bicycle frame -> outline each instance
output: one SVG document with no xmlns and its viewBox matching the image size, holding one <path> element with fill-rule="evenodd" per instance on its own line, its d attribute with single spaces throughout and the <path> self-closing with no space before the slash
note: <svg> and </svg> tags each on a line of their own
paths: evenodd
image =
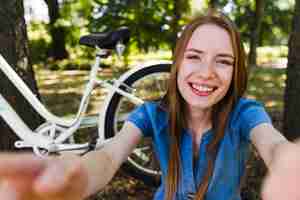
<svg viewBox="0 0 300 200">
<path fill-rule="evenodd" d="M 23 121 L 17 114 L 7 101 L 4 98 L 0 93 L 0 114 L 2 117 L 7 123 L 17 134 L 20 138 L 24 139 L 28 142 L 35 141 L 33 142 L 37 144 L 41 147 L 44 148 L 48 146 L 49 145 L 49 141 L 48 141 L 44 138 L 38 135 L 34 135 L 33 131 L 30 129 L 28 127 Z"/>
<path fill-rule="evenodd" d="M 26 99 L 39 114 L 44 118 L 49 120 L 50 121 L 63 126 L 71 126 L 73 122 L 74 121 L 69 121 L 65 119 L 63 121 L 61 118 L 54 115 L 48 111 L 45 107 L 33 93 L 20 77 L 12 68 L 6 61 L 0 53 L 0 68 L 8 78 L 14 85 L 18 90 Z"/>
<path fill-rule="evenodd" d="M 56 128 L 60 127 L 62 131 L 59 136 L 53 139 L 47 138 L 30 129 L 0 93 L 0 115 L 8 124 L 12 129 L 22 140 L 15 143 L 15 146 L 19 148 L 27 147 L 47 149 L 49 151 L 57 151 L 83 149 L 88 147 L 88 144 L 63 144 L 63 142 L 73 135 L 76 130 L 85 125 L 85 123 L 96 125 L 98 121 L 99 136 L 97 145 L 102 146 L 105 139 L 104 136 L 104 124 L 101 113 L 99 121 L 95 118 L 87 120 L 83 116 L 86 111 L 91 93 L 96 86 L 101 86 L 105 88 L 109 88 L 109 92 L 104 101 L 103 111 L 105 111 L 110 100 L 114 93 L 118 93 L 127 98 L 135 104 L 139 105 L 145 102 L 125 90 L 120 89 L 120 85 L 124 85 L 123 81 L 133 73 L 154 63 L 149 63 L 140 67 L 132 69 L 123 74 L 119 79 L 115 80 L 112 84 L 107 81 L 97 78 L 97 72 L 103 70 L 100 66 L 101 60 L 101 55 L 106 51 L 101 49 L 97 48 L 95 62 L 91 69 L 89 76 L 89 80 L 85 87 L 81 100 L 80 105 L 75 118 L 71 119 L 66 119 L 52 114 L 40 101 L 32 92 L 20 77 L 5 60 L 0 53 L 0 68 L 8 78 L 15 86 L 30 104 L 46 121 L 50 126 L 52 132 L 55 132 Z M 157 61 L 153 64 L 162 63 L 171 63 L 168 61 Z"/>
</svg>

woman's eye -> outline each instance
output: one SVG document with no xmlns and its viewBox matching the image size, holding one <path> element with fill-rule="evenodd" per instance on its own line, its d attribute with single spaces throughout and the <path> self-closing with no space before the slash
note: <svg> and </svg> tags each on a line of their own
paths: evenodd
<svg viewBox="0 0 300 200">
<path fill-rule="evenodd" d="M 189 59 L 199 59 L 200 57 L 196 55 L 187 55 L 186 58 Z"/>
<path fill-rule="evenodd" d="M 218 61 L 217 62 L 217 63 L 228 66 L 233 66 L 233 62 L 226 60 L 220 60 Z"/>
</svg>

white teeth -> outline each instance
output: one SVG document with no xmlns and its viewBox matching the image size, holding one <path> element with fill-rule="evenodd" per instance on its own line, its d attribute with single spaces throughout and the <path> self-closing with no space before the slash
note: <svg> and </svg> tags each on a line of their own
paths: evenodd
<svg viewBox="0 0 300 200">
<path fill-rule="evenodd" d="M 197 91 L 205 92 L 209 92 L 213 91 L 213 87 L 209 87 L 205 85 L 201 85 L 193 84 L 192 85 L 193 88 L 199 90 Z"/>
</svg>

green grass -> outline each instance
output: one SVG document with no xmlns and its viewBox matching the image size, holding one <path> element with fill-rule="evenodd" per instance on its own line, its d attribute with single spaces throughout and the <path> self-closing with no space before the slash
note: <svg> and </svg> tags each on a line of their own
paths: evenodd
<svg viewBox="0 0 300 200">
<path fill-rule="evenodd" d="M 283 96 L 286 78 L 285 69 L 267 68 L 260 68 L 258 67 L 253 70 L 250 75 L 249 78 L 247 94 L 248 97 L 256 99 L 263 102 L 266 107 L 268 111 L 272 111 L 276 110 L 281 111 L 283 108 Z"/>
</svg>

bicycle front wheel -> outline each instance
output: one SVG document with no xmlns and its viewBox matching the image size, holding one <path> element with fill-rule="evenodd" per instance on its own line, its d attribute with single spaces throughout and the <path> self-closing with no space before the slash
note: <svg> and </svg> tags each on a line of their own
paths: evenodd
<svg viewBox="0 0 300 200">
<path fill-rule="evenodd" d="M 129 92 L 135 96 L 145 101 L 156 101 L 161 99 L 166 94 L 170 68 L 170 64 L 157 64 L 140 69 L 129 76 L 120 87 L 120 88 Z M 155 156 L 152 146 L 152 140 L 149 138 L 143 138 L 134 150 L 132 154 L 128 157 L 128 161 L 123 166 L 129 174 L 137 178 L 150 185 L 158 185 L 160 181 L 160 175 L 161 175 L 158 163 Z M 119 132 L 122 127 L 125 120 L 130 112 L 138 106 L 132 102 L 127 98 L 117 93 L 114 93 L 106 110 L 104 128 L 106 138 L 112 137 Z"/>
</svg>

